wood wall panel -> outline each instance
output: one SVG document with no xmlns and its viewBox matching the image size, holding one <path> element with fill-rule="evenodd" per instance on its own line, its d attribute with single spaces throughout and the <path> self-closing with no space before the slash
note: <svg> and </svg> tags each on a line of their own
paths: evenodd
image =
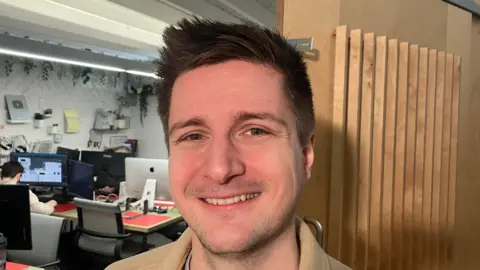
<svg viewBox="0 0 480 270">
<path fill-rule="evenodd" d="M 404 225 L 403 230 L 404 252 L 405 256 L 404 260 L 405 264 L 403 269 L 412 269 L 413 251 L 413 215 L 414 213 L 413 204 L 415 188 L 415 175 L 416 149 L 417 117 L 417 100 L 418 88 L 419 66 L 419 45 L 410 45 L 408 76 L 407 111 L 407 119 L 405 163 L 405 176 L 404 199 Z"/>
<path fill-rule="evenodd" d="M 375 87 L 374 85 L 373 123 L 372 146 L 372 157 L 371 180 L 370 187 L 371 191 L 369 235 L 368 262 L 368 269 L 379 270 L 381 262 L 380 253 L 377 249 L 381 246 L 382 226 L 381 228 L 382 218 L 383 178 L 384 150 L 385 126 L 385 122 L 387 69 L 387 60 L 388 46 L 386 37 L 377 37 L 376 43 Z M 378 247 L 372 248 L 369 247 Z"/>
<path fill-rule="evenodd" d="M 329 228 L 338 225 L 339 230 L 326 231 L 329 242 L 326 249 L 329 254 L 355 269 L 447 269 L 452 259 L 452 233 L 454 216 L 456 156 L 457 147 L 460 76 L 460 60 L 458 56 L 381 36 L 377 38 L 374 33 L 364 33 L 358 29 L 349 31 L 344 27 L 339 27 L 336 37 L 337 42 L 335 74 L 333 114 L 334 123 L 344 135 L 332 140 L 332 179 L 331 192 L 337 194 L 343 191 L 340 197 L 330 198 Z M 332 184 L 340 178 L 340 183 Z"/>
<path fill-rule="evenodd" d="M 387 86 L 385 116 L 385 139 L 384 160 L 382 210 L 382 222 L 381 227 L 382 229 L 380 251 L 381 269 L 391 270 L 391 264 L 392 256 L 391 256 L 393 240 L 393 222 L 392 218 L 393 214 L 394 167 L 395 161 L 395 142 L 397 93 L 398 87 L 398 60 L 399 44 L 397 40 L 388 40 Z"/>
<path fill-rule="evenodd" d="M 361 80 L 362 52 L 363 34 L 361 30 L 352 30 L 350 38 L 349 73 L 348 78 L 347 116 L 346 124 L 347 144 L 345 151 L 345 198 L 349 198 L 345 202 L 343 211 L 345 219 L 342 241 L 342 258 L 348 265 L 353 265 L 355 258 L 355 249 L 354 244 L 356 243 L 357 219 L 356 221 L 358 211 L 357 206 L 357 200 L 359 149 L 358 150 L 360 115 L 360 100 Z"/>
</svg>

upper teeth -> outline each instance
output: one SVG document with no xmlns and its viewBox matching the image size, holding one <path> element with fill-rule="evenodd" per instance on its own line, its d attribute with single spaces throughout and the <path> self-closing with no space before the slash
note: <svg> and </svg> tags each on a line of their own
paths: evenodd
<svg viewBox="0 0 480 270">
<path fill-rule="evenodd" d="M 204 199 L 207 203 L 215 205 L 227 205 L 240 202 L 241 201 L 245 201 L 256 197 L 260 194 L 258 193 L 252 193 L 248 194 L 245 194 L 229 198 L 222 199 L 210 198 L 206 198 Z"/>
</svg>

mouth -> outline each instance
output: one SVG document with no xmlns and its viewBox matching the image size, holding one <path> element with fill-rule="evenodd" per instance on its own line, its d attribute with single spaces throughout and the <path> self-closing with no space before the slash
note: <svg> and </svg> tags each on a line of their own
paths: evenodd
<svg viewBox="0 0 480 270">
<path fill-rule="evenodd" d="M 253 200 L 253 199 L 257 198 L 260 194 L 261 193 L 247 193 L 249 194 L 244 194 L 226 198 L 201 198 L 201 200 L 207 204 L 212 205 L 232 205 L 242 203 Z"/>
</svg>

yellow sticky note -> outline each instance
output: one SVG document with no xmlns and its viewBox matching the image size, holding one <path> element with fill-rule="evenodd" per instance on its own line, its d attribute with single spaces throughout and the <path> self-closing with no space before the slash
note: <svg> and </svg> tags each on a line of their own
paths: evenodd
<svg viewBox="0 0 480 270">
<path fill-rule="evenodd" d="M 75 110 L 64 110 L 65 121 L 64 130 L 65 128 L 65 133 L 76 133 L 80 132 L 80 118 L 77 114 Z"/>
</svg>

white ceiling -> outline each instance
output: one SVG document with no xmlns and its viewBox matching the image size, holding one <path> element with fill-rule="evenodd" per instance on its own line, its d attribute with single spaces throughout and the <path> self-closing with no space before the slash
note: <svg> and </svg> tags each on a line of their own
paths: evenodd
<svg viewBox="0 0 480 270">
<path fill-rule="evenodd" d="M 7 32 L 12 35 L 56 43 L 72 47 L 91 50 L 121 57 L 139 60 L 151 59 L 157 57 L 157 49 L 163 45 L 161 37 L 164 28 L 176 22 L 182 18 L 194 15 L 201 17 L 224 21 L 235 22 L 250 20 L 269 27 L 275 27 L 275 0 L 129 0 L 0 0 L 0 32 Z"/>
</svg>

